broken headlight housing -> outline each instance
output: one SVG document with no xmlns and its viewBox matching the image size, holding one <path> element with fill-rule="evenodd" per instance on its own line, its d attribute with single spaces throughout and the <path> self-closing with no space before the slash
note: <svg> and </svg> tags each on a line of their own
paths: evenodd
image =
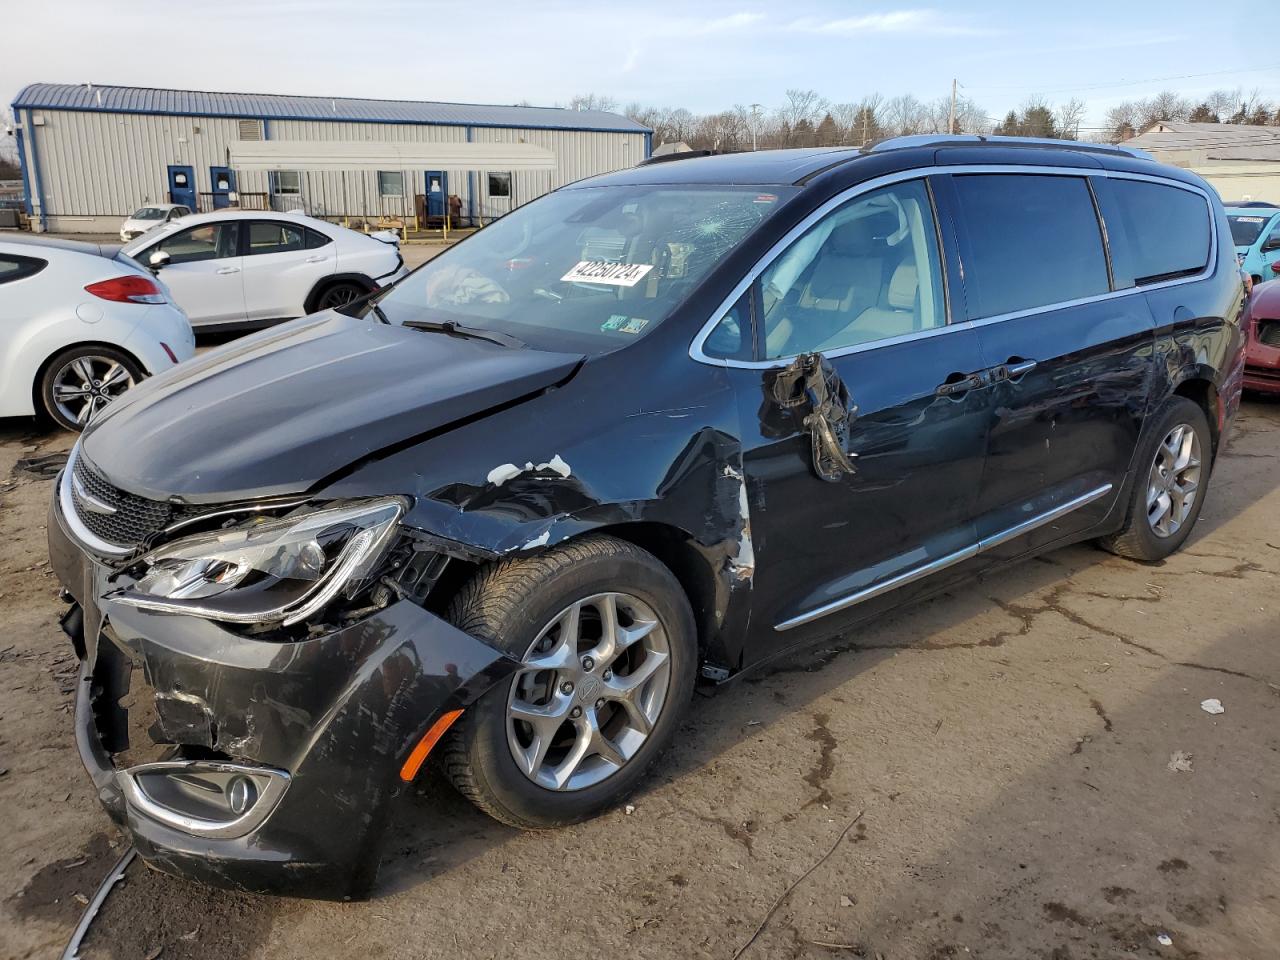
<svg viewBox="0 0 1280 960">
<path fill-rule="evenodd" d="M 374 571 L 394 537 L 406 504 L 391 498 L 357 502 L 192 536 L 165 545 L 145 556 L 134 569 L 136 583 L 112 599 L 146 610 L 198 616 L 219 621 L 243 624 L 277 623 L 283 627 L 306 620 L 339 595 L 349 585 L 359 584 Z"/>
</svg>

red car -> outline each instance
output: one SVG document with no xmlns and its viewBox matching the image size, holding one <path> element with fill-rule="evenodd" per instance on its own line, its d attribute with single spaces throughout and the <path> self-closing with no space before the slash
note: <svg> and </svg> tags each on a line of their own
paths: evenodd
<svg viewBox="0 0 1280 960">
<path fill-rule="evenodd" d="M 1252 292 L 1248 308 L 1249 315 L 1246 322 L 1247 340 L 1244 380 L 1244 388 L 1280 395 L 1280 280 L 1257 285 Z"/>
</svg>

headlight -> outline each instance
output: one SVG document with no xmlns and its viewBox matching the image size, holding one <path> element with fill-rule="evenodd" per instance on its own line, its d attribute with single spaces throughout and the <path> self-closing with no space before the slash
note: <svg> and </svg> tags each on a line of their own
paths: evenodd
<svg viewBox="0 0 1280 960">
<path fill-rule="evenodd" d="M 144 569 L 133 587 L 112 598 L 142 609 L 199 616 L 224 622 L 293 624 L 306 619 L 331 601 L 346 586 L 367 576 L 384 555 L 405 509 L 401 500 L 385 499 L 363 502 L 186 538 L 156 550 L 140 561 Z"/>
</svg>

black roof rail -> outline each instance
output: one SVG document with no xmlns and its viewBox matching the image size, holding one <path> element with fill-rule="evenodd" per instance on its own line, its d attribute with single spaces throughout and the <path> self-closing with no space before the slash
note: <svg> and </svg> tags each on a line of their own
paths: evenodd
<svg viewBox="0 0 1280 960">
<path fill-rule="evenodd" d="M 719 155 L 738 152 L 739 151 L 722 151 L 702 149 L 684 151 L 649 157 L 639 162 L 636 166 L 643 166 L 679 160 Z"/>
</svg>

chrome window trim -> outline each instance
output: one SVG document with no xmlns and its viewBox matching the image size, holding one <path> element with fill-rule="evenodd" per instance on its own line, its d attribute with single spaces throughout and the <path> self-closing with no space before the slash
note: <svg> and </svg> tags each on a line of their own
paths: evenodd
<svg viewBox="0 0 1280 960">
<path fill-rule="evenodd" d="M 1159 175 L 1087 167 L 986 164 L 967 165 L 936 165 L 900 171 L 857 184 L 826 201 L 785 234 L 763 254 L 702 326 L 691 342 L 688 353 L 694 361 L 713 366 L 763 370 L 784 367 L 795 357 L 748 361 L 707 356 L 703 351 L 705 341 L 725 314 L 768 266 L 792 243 L 824 216 L 858 196 L 896 183 L 942 175 L 985 174 L 1031 174 L 1106 178 L 1146 181 L 1185 190 L 1201 197 L 1206 203 L 1211 239 L 1208 261 L 1204 270 L 1194 275 L 1031 308 L 972 321 L 967 321 L 821 352 L 829 359 L 891 346 L 953 331 L 978 327 L 1199 281 L 1214 273 L 1219 251 L 1218 225 L 1208 193 L 1200 187 Z M 944 286 L 946 268 L 944 252 Z"/>
<path fill-rule="evenodd" d="M 783 632 L 871 599 L 969 559 L 1054 521 L 1108 494 L 1113 488 L 1112 483 L 1107 483 L 1035 517 L 925 564 L 880 581 L 847 595 L 775 624 L 774 631 Z"/>
</svg>

